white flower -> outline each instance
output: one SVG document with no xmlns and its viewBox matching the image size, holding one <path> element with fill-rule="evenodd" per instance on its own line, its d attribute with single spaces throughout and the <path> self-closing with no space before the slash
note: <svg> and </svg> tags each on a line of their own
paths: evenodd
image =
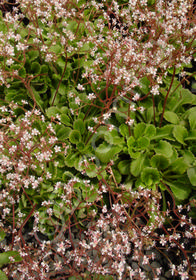
<svg viewBox="0 0 196 280">
<path fill-rule="evenodd" d="M 82 90 L 86 89 L 80 84 L 78 84 L 77 89 L 82 91 Z"/>
<path fill-rule="evenodd" d="M 159 95 L 159 90 L 158 92 L 159 85 L 154 85 L 156 86 L 153 86 L 150 92 L 154 95 Z"/>
<path fill-rule="evenodd" d="M 106 120 L 110 118 L 111 114 L 112 113 L 106 113 L 104 114 L 103 115 L 103 119 Z"/>
<path fill-rule="evenodd" d="M 90 100 L 97 98 L 96 97 L 94 93 L 89 93 L 91 94 L 88 94 L 87 98 Z"/>
<path fill-rule="evenodd" d="M 129 126 L 132 126 L 134 122 L 134 119 L 131 119 L 126 122 Z"/>
<path fill-rule="evenodd" d="M 136 93 L 133 98 L 134 102 L 135 101 L 139 100 L 140 96 L 138 93 Z"/>
<path fill-rule="evenodd" d="M 15 61 L 11 58 L 7 60 L 6 64 L 9 66 L 13 64 L 14 62 Z"/>
<path fill-rule="evenodd" d="M 57 146 L 54 147 L 55 153 L 61 152 L 61 147 Z"/>
<path fill-rule="evenodd" d="M 81 98 L 77 97 L 75 99 L 75 103 L 78 105 L 80 105 L 81 100 L 79 99 Z"/>
</svg>

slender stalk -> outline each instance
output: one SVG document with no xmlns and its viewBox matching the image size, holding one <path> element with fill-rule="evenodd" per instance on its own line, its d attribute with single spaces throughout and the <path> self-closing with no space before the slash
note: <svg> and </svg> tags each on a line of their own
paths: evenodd
<svg viewBox="0 0 196 280">
<path fill-rule="evenodd" d="M 161 119 L 160 122 L 159 127 L 161 127 L 163 119 L 166 106 L 167 101 L 171 88 L 173 84 L 174 79 L 176 70 L 175 66 L 174 65 L 174 69 L 171 82 L 167 93 L 164 101 L 163 110 L 161 115 Z"/>
</svg>

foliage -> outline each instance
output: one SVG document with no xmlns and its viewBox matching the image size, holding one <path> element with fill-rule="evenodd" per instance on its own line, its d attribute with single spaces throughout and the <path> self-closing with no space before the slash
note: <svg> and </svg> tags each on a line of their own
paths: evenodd
<svg viewBox="0 0 196 280">
<path fill-rule="evenodd" d="M 8 244 L 2 246 L 3 251 L 0 255 L 0 265 L 4 265 L 0 277 L 20 275 L 24 279 L 39 279 L 50 279 L 61 273 L 68 279 L 113 279 L 113 277 L 137 279 L 144 277 L 141 268 L 134 270 L 126 262 L 132 251 L 133 260 L 150 265 L 153 255 L 147 261 L 144 248 L 170 252 L 177 247 L 183 264 L 177 262 L 171 266 L 171 277 L 178 275 L 184 279 L 194 279 L 194 271 L 191 265 L 195 257 L 182 246 L 185 237 L 191 245 L 195 236 L 195 222 L 196 178 L 196 96 L 193 89 L 183 87 L 190 77 L 196 79 L 196 74 L 188 71 L 195 62 L 195 14 L 193 0 L 151 1 L 41 1 L 22 0 L 8 11 L 3 10 L 0 20 L 0 200 L 2 221 L 0 235 Z M 23 235 L 27 230 L 34 238 L 34 243 L 27 242 Z M 154 268 L 148 279 L 154 279 L 162 273 Z M 12 263 L 9 258 L 14 255 L 18 258 Z M 173 262 L 168 254 L 167 266 Z M 79 235 L 74 240 L 74 229 Z M 6 8 L 8 4 L 4 3 L 1 7 Z M 28 21 L 22 20 L 23 14 Z M 44 241 L 38 236 L 44 236 Z"/>
<path fill-rule="evenodd" d="M 0 254 L 0 267 L 1 269 L 3 265 L 15 262 L 19 262 L 23 260 L 22 259 L 19 253 L 20 252 L 14 251 L 9 251 L 1 253 Z M 8 279 L 5 273 L 1 270 L 0 271 L 0 279 L 4 280 L 8 280 Z M 6 234 L 5 233 L 4 231 L 0 231 L 0 242 L 4 239 Z"/>
</svg>

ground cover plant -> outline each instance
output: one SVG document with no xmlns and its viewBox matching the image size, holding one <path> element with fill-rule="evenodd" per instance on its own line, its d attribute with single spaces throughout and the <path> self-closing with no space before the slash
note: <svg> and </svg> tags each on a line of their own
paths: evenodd
<svg viewBox="0 0 196 280">
<path fill-rule="evenodd" d="M 0 21 L 0 215 L 0 279 L 195 279 L 196 273 L 196 224 L 196 115 L 195 74 L 193 67 L 196 55 L 196 17 L 194 0 L 152 1 L 138 0 L 126 1 L 64 1 L 58 0 L 38 1 L 20 0 L 0 3 L 1 12 Z"/>
</svg>

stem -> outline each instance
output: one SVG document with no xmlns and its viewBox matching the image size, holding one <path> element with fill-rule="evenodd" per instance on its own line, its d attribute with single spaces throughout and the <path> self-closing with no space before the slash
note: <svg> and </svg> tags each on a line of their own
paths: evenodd
<svg viewBox="0 0 196 280">
<path fill-rule="evenodd" d="M 67 53 L 65 53 L 66 57 L 66 60 L 64 69 L 60 80 L 55 93 L 51 106 L 53 106 L 58 92 L 59 88 L 61 83 L 67 67 Z"/>
<path fill-rule="evenodd" d="M 154 126 L 155 124 L 155 106 L 154 95 L 152 95 L 153 107 L 154 121 Z"/>
<path fill-rule="evenodd" d="M 26 218 L 21 227 L 20 228 L 19 233 L 22 241 L 25 247 L 25 241 L 22 235 L 22 230 L 25 225 L 28 221 L 33 213 L 37 205 L 38 204 L 35 204 L 29 214 Z"/>
<path fill-rule="evenodd" d="M 174 79 L 176 70 L 175 65 L 174 68 L 174 72 L 173 70 L 172 80 L 170 84 L 169 88 L 164 101 L 163 109 L 160 122 L 159 127 L 160 128 L 162 124 L 164 114 L 167 101 L 171 88 L 173 84 Z"/>
</svg>

